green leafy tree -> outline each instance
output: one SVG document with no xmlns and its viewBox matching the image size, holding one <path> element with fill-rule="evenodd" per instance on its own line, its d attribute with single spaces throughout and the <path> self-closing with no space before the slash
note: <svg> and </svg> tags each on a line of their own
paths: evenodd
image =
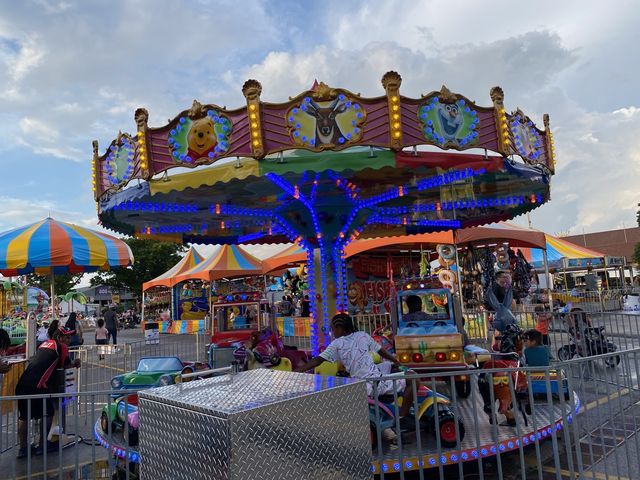
<svg viewBox="0 0 640 480">
<path fill-rule="evenodd" d="M 161 242 L 132 238 L 124 240 L 131 249 L 135 260 L 133 267 L 116 269 L 106 272 L 101 272 L 91 279 L 91 285 L 106 285 L 118 288 L 128 288 L 134 295 L 141 296 L 142 284 L 160 275 L 172 267 L 181 259 L 181 254 L 187 249 L 183 245 L 167 242 Z"/>
<path fill-rule="evenodd" d="M 55 291 L 56 295 L 64 295 L 73 289 L 80 281 L 82 277 L 82 273 L 77 274 L 65 273 L 67 274 L 54 275 L 54 281 Z M 50 294 L 51 282 L 51 275 L 46 275 L 28 274 L 27 279 L 28 285 L 37 287 Z"/>
</svg>

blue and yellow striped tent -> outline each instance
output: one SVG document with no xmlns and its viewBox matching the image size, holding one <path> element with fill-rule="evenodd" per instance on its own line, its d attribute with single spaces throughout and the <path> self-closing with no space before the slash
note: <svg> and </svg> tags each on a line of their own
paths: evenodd
<svg viewBox="0 0 640 480">
<path fill-rule="evenodd" d="M 90 272 L 128 266 L 133 263 L 133 255 L 128 245 L 123 241 L 113 236 L 49 218 L 38 222 L 11 230 L 0 234 L 0 273 L 5 276 L 15 276 L 33 273 L 44 275 Z"/>
<path fill-rule="evenodd" d="M 220 279 L 256 275 L 262 274 L 263 270 L 262 262 L 257 258 L 253 256 L 241 247 L 234 245 L 223 245 L 220 249 L 207 259 L 189 270 L 179 275 L 174 278 L 176 284 L 182 282 L 189 280 L 196 280 L 211 281 Z"/>
</svg>

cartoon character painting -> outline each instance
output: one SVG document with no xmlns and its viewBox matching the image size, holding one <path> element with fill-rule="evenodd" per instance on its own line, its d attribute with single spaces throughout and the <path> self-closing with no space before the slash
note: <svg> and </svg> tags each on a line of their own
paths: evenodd
<svg viewBox="0 0 640 480">
<path fill-rule="evenodd" d="M 365 292 L 364 285 L 360 282 L 354 282 L 349 285 L 347 294 L 350 304 L 354 306 L 358 312 L 363 312 L 367 304 L 366 294 Z"/>
<path fill-rule="evenodd" d="M 418 110 L 418 117 L 421 124 L 424 136 L 429 140 L 440 146 L 463 147 L 470 146 L 477 143 L 479 135 L 478 130 L 480 120 L 477 112 L 466 100 L 451 92 L 444 85 L 438 95 L 430 97 Z"/>
<path fill-rule="evenodd" d="M 322 149 L 332 147 L 346 146 L 359 140 L 362 134 L 362 126 L 365 121 L 366 113 L 361 105 L 344 94 L 339 94 L 333 99 L 321 100 L 308 96 L 303 99 L 301 103 L 294 106 L 287 113 L 287 121 L 293 142 L 300 146 L 315 149 Z"/>
<path fill-rule="evenodd" d="M 443 137 L 447 140 L 455 140 L 463 125 L 463 118 L 460 112 L 458 105 L 454 104 L 445 104 L 439 103 L 436 110 Z"/>
<path fill-rule="evenodd" d="M 171 150 L 174 161 L 181 164 L 194 165 L 211 161 L 223 155 L 229 148 L 233 125 L 229 118 L 215 109 L 208 109 L 194 100 L 194 105 L 187 115 L 179 117 L 176 123 L 170 131 L 168 137 L 167 142 Z"/>
<path fill-rule="evenodd" d="M 194 120 L 189 131 L 187 136 L 189 149 L 189 154 L 195 158 L 205 155 L 217 146 L 217 137 L 214 128 L 214 124 L 211 118 L 206 117 L 200 119 Z"/>
</svg>

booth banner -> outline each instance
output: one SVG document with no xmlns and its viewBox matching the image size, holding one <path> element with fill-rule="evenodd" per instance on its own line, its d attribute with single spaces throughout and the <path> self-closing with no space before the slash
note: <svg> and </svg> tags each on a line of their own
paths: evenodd
<svg viewBox="0 0 640 480">
<path fill-rule="evenodd" d="M 276 326 L 281 336 L 286 337 L 310 337 L 310 318 L 306 317 L 276 317 Z"/>
<path fill-rule="evenodd" d="M 159 327 L 158 329 L 159 324 L 154 322 L 149 322 L 145 324 L 144 334 L 145 340 L 145 344 L 149 345 L 150 344 L 159 344 Z M 163 321 L 159 323 L 164 323 Z"/>
<path fill-rule="evenodd" d="M 208 300 L 207 289 L 200 286 L 196 287 L 186 283 L 174 288 L 175 300 L 176 309 L 172 317 L 175 320 L 189 321 L 194 320 L 203 320 L 209 309 Z"/>
<path fill-rule="evenodd" d="M 392 285 L 387 276 L 387 263 L 384 259 L 380 259 L 363 257 L 354 259 L 351 263 L 351 267 L 347 272 L 347 280 L 348 286 L 347 290 L 348 308 L 350 314 L 382 314 L 391 312 Z"/>
<path fill-rule="evenodd" d="M 352 259 L 349 266 L 353 277 L 358 279 L 367 280 L 373 277 L 380 279 L 388 279 L 392 274 L 394 278 L 403 277 L 407 278 L 418 275 L 420 268 L 420 259 L 418 254 L 414 259 L 409 259 L 397 257 L 392 257 L 388 259 L 379 257 L 358 256 Z"/>
<path fill-rule="evenodd" d="M 193 334 L 204 333 L 205 329 L 205 322 L 203 318 L 202 320 L 189 320 L 185 321 L 177 320 L 166 322 L 158 322 L 158 332 L 165 334 Z M 146 336 L 146 329 L 145 334 Z"/>
</svg>

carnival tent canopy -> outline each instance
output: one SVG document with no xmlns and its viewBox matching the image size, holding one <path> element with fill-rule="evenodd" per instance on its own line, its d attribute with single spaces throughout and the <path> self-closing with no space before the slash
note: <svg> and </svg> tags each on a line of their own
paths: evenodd
<svg viewBox="0 0 640 480">
<path fill-rule="evenodd" d="M 175 277 L 180 275 L 193 268 L 204 260 L 204 257 L 193 247 L 191 247 L 183 258 L 175 265 L 170 269 L 161 275 L 147 282 L 143 283 L 143 292 L 151 288 L 159 286 L 170 287 L 174 286 L 176 284 Z"/>
<path fill-rule="evenodd" d="M 357 240 L 348 245 L 345 249 L 345 257 L 350 257 L 366 251 L 385 248 L 393 249 L 402 247 L 406 248 L 411 247 L 419 248 L 424 244 L 454 244 L 461 245 L 475 243 L 485 243 L 508 242 L 512 247 L 545 248 L 546 242 L 544 232 L 525 228 L 509 222 L 501 222 L 488 226 L 468 228 L 456 231 L 448 231 L 391 237 Z M 307 261 L 305 250 L 294 245 L 263 261 L 266 273 L 282 267 Z"/>
<path fill-rule="evenodd" d="M 47 274 L 78 273 L 130 266 L 133 262 L 133 256 L 128 244 L 110 235 L 47 218 L 33 224 L 11 230 L 0 234 L 0 273 L 5 276 L 14 276 L 35 273 L 42 275 Z"/>
<path fill-rule="evenodd" d="M 253 256 L 241 247 L 233 245 L 223 245 L 220 249 L 207 259 L 201 262 L 197 265 L 181 274 L 174 277 L 175 284 L 190 280 L 196 280 L 211 281 L 225 278 L 238 277 L 263 274 L 262 262 L 257 258 Z"/>
<path fill-rule="evenodd" d="M 592 264 L 595 266 L 603 263 L 604 254 L 600 252 L 580 246 L 574 244 L 566 240 L 545 233 L 546 239 L 546 245 L 547 257 L 549 265 L 557 267 L 558 266 L 562 267 L 562 259 L 575 260 L 593 260 Z M 540 249 L 521 248 L 523 255 L 533 266 L 538 267 L 543 266 L 543 255 Z"/>
<path fill-rule="evenodd" d="M 489 243 L 508 242 L 510 247 L 521 247 L 543 249 L 548 248 L 544 232 L 538 230 L 522 227 L 511 222 L 500 222 L 495 224 L 477 227 L 462 229 L 455 232 L 455 242 L 459 245 L 479 243 Z"/>
</svg>

